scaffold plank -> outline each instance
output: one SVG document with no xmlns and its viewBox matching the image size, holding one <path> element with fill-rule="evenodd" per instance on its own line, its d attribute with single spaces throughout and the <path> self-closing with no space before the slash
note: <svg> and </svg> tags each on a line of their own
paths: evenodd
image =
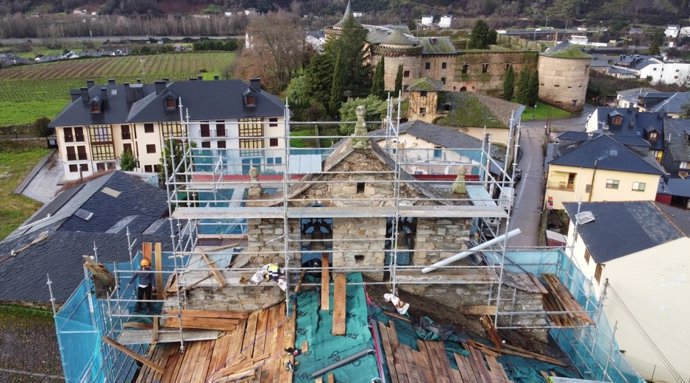
<svg viewBox="0 0 690 383">
<path fill-rule="evenodd" d="M 154 330 L 150 329 L 144 330 L 125 330 L 121 331 L 117 338 L 117 342 L 124 345 L 147 344 L 151 342 L 153 336 Z M 193 341 L 210 340 L 218 338 L 219 334 L 219 331 L 213 330 L 183 330 L 183 335 L 184 341 Z M 180 334 L 179 330 L 169 330 L 167 331 L 159 331 L 157 343 L 174 343 L 180 341 Z"/>
<path fill-rule="evenodd" d="M 328 254 L 324 253 L 322 256 L 322 263 L 321 286 L 321 301 L 320 310 L 329 310 L 330 285 L 329 268 L 329 263 Z"/>
<path fill-rule="evenodd" d="M 333 298 L 334 304 L 333 319 L 332 334 L 338 336 L 346 335 L 346 308 L 347 304 L 346 291 L 346 275 L 342 273 L 334 273 L 334 289 Z"/>
</svg>

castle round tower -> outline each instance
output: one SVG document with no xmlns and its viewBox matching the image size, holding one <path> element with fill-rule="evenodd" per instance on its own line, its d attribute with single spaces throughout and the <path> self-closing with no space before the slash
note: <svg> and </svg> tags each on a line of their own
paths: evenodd
<svg viewBox="0 0 690 383">
<path fill-rule="evenodd" d="M 423 47 L 415 38 L 409 37 L 399 30 L 394 30 L 382 43 L 374 47 L 374 52 L 371 63 L 372 67 L 376 65 L 380 62 L 382 56 L 384 59 L 385 72 L 384 79 L 384 85 L 386 90 L 394 90 L 398 67 L 399 65 L 403 65 L 403 89 L 406 90 L 410 82 L 421 77 L 422 67 L 422 62 L 421 58 Z"/>
<path fill-rule="evenodd" d="M 539 99 L 547 103 L 572 112 L 580 112 L 583 108 L 586 94 L 591 61 L 592 57 L 567 41 L 564 41 L 540 54 L 538 61 L 539 87 Z"/>
</svg>

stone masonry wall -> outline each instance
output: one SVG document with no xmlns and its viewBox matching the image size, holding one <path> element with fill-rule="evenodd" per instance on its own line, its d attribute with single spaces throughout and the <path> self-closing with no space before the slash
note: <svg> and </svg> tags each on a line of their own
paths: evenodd
<svg viewBox="0 0 690 383">
<path fill-rule="evenodd" d="M 357 218 L 355 219 L 335 219 L 333 227 L 333 266 L 338 267 L 346 266 L 349 267 L 356 267 L 369 266 L 380 267 L 384 265 L 384 252 L 386 229 L 386 218 Z"/>
<path fill-rule="evenodd" d="M 540 56 L 538 68 L 539 72 L 539 98 L 548 103 L 553 104 L 558 107 L 574 112 L 582 110 L 584 105 L 588 82 L 591 59 L 556 58 L 545 56 Z"/>
<path fill-rule="evenodd" d="M 250 260 L 246 267 L 259 267 L 271 262 L 275 262 L 280 264 L 284 264 L 284 238 L 282 238 L 284 231 L 283 219 L 248 219 L 248 246 L 246 250 L 247 253 L 256 253 L 251 255 Z M 299 238 L 299 224 L 298 220 L 290 220 L 290 238 L 293 239 Z M 300 261 L 297 252 L 299 249 L 298 243 L 290 242 L 290 250 L 295 256 L 296 260 Z"/>
<path fill-rule="evenodd" d="M 413 257 L 413 264 L 418 265 L 427 265 L 449 257 L 459 252 L 467 249 L 465 242 L 469 239 L 470 233 L 471 219 L 423 219 L 419 218 L 417 222 L 417 234 L 415 240 L 415 251 Z"/>
<path fill-rule="evenodd" d="M 232 311 L 242 311 L 249 312 L 258 310 L 269 307 L 281 302 L 285 299 L 285 295 L 276 284 L 274 284 L 256 286 L 227 286 L 223 288 L 213 287 L 204 288 L 200 287 L 196 287 L 188 292 L 187 299 L 187 309 Z"/>
</svg>

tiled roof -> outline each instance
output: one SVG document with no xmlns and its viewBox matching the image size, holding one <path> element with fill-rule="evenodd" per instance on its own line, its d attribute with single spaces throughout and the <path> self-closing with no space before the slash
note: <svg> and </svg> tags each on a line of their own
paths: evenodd
<svg viewBox="0 0 690 383">
<path fill-rule="evenodd" d="M 674 209 L 672 214 L 667 213 L 668 208 L 658 203 L 650 201 L 633 201 L 631 202 L 598 202 L 582 203 L 579 207 L 580 212 L 591 211 L 595 217 L 594 221 L 577 226 L 577 231 L 586 245 L 587 249 L 596 263 L 604 263 L 641 251 L 651 248 L 688 235 L 687 226 L 682 222 L 687 222 L 690 211 Z M 578 211 L 578 203 L 567 202 L 563 204 L 569 217 L 573 222 Z"/>
<path fill-rule="evenodd" d="M 422 54 L 428 55 L 437 54 L 453 54 L 458 53 L 450 37 L 448 36 L 439 36 L 437 37 L 418 37 L 419 41 L 423 47 Z"/>
<path fill-rule="evenodd" d="M 625 172 L 662 175 L 665 174 L 663 170 L 653 159 L 646 157 L 642 157 L 635 152 L 608 135 L 603 134 L 592 138 L 562 155 L 550 161 L 549 164 L 576 167 L 602 169 Z"/>
<path fill-rule="evenodd" d="M 443 83 L 437 80 L 425 77 L 417 79 L 410 82 L 408 87 L 409 91 L 435 91 L 437 92 L 443 90 Z"/>
<path fill-rule="evenodd" d="M 596 114 L 597 120 L 597 125 L 600 129 L 605 126 L 608 127 L 609 132 L 617 137 L 623 136 L 647 138 L 646 132 L 656 130 L 662 138 L 664 134 L 664 120 L 665 114 L 661 112 L 639 112 L 633 108 L 619 108 L 599 107 Z M 659 139 L 654 142 L 650 142 L 651 147 L 656 150 L 663 150 L 663 140 Z M 614 114 L 619 115 L 623 118 L 620 126 L 612 125 Z"/>
<path fill-rule="evenodd" d="M 47 238 L 33 245 L 13 256 L 9 255 L 10 251 L 34 240 L 40 233 L 35 233 L 7 242 L 0 243 L 0 302 L 30 302 L 48 304 L 50 297 L 46 282 L 46 275 L 50 274 L 53 292 L 57 302 L 64 302 L 83 279 L 83 255 L 93 255 L 94 241 L 97 248 L 98 260 L 102 262 L 120 262 L 130 260 L 127 248 L 128 243 L 125 234 L 88 233 L 82 232 L 57 231 L 49 234 Z M 132 240 L 137 239 L 137 245 L 144 241 L 161 242 L 165 251 L 169 250 L 170 240 L 169 235 L 148 236 L 132 235 Z"/>
<path fill-rule="evenodd" d="M 418 41 L 413 40 L 412 38 L 408 38 L 401 30 L 396 29 L 384 40 L 383 44 L 389 45 L 404 46 L 413 46 L 418 44 Z"/>
<path fill-rule="evenodd" d="M 243 94 L 247 89 L 251 89 L 249 84 L 239 80 L 191 80 L 170 82 L 162 85 L 163 89 L 156 92 L 155 85 L 134 84 L 129 87 L 140 87 L 141 97 L 134 99 L 127 97 L 127 90 L 124 85 L 109 84 L 104 87 L 108 90 L 102 113 L 92 114 L 88 103 L 79 98 L 66 107 L 51 123 L 50 127 L 99 124 L 113 124 L 129 122 L 179 121 L 180 113 L 178 108 L 167 110 L 164 103 L 167 97 L 182 98 L 182 103 L 189 112 L 190 119 L 194 121 L 280 116 L 284 115 L 284 104 L 279 98 L 263 90 L 253 90 L 256 97 L 256 107 L 248 108 L 244 106 Z M 100 93 L 100 86 L 92 86 L 89 91 L 90 97 L 97 97 Z"/>
</svg>

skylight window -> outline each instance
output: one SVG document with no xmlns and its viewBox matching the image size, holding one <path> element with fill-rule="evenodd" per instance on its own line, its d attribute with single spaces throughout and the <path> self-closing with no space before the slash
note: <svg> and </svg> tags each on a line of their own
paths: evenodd
<svg viewBox="0 0 690 383">
<path fill-rule="evenodd" d="M 595 220 L 595 218 L 592 212 L 590 211 L 582 211 L 584 212 L 577 213 L 575 216 L 576 221 L 578 225 L 582 225 L 591 222 Z"/>
</svg>

